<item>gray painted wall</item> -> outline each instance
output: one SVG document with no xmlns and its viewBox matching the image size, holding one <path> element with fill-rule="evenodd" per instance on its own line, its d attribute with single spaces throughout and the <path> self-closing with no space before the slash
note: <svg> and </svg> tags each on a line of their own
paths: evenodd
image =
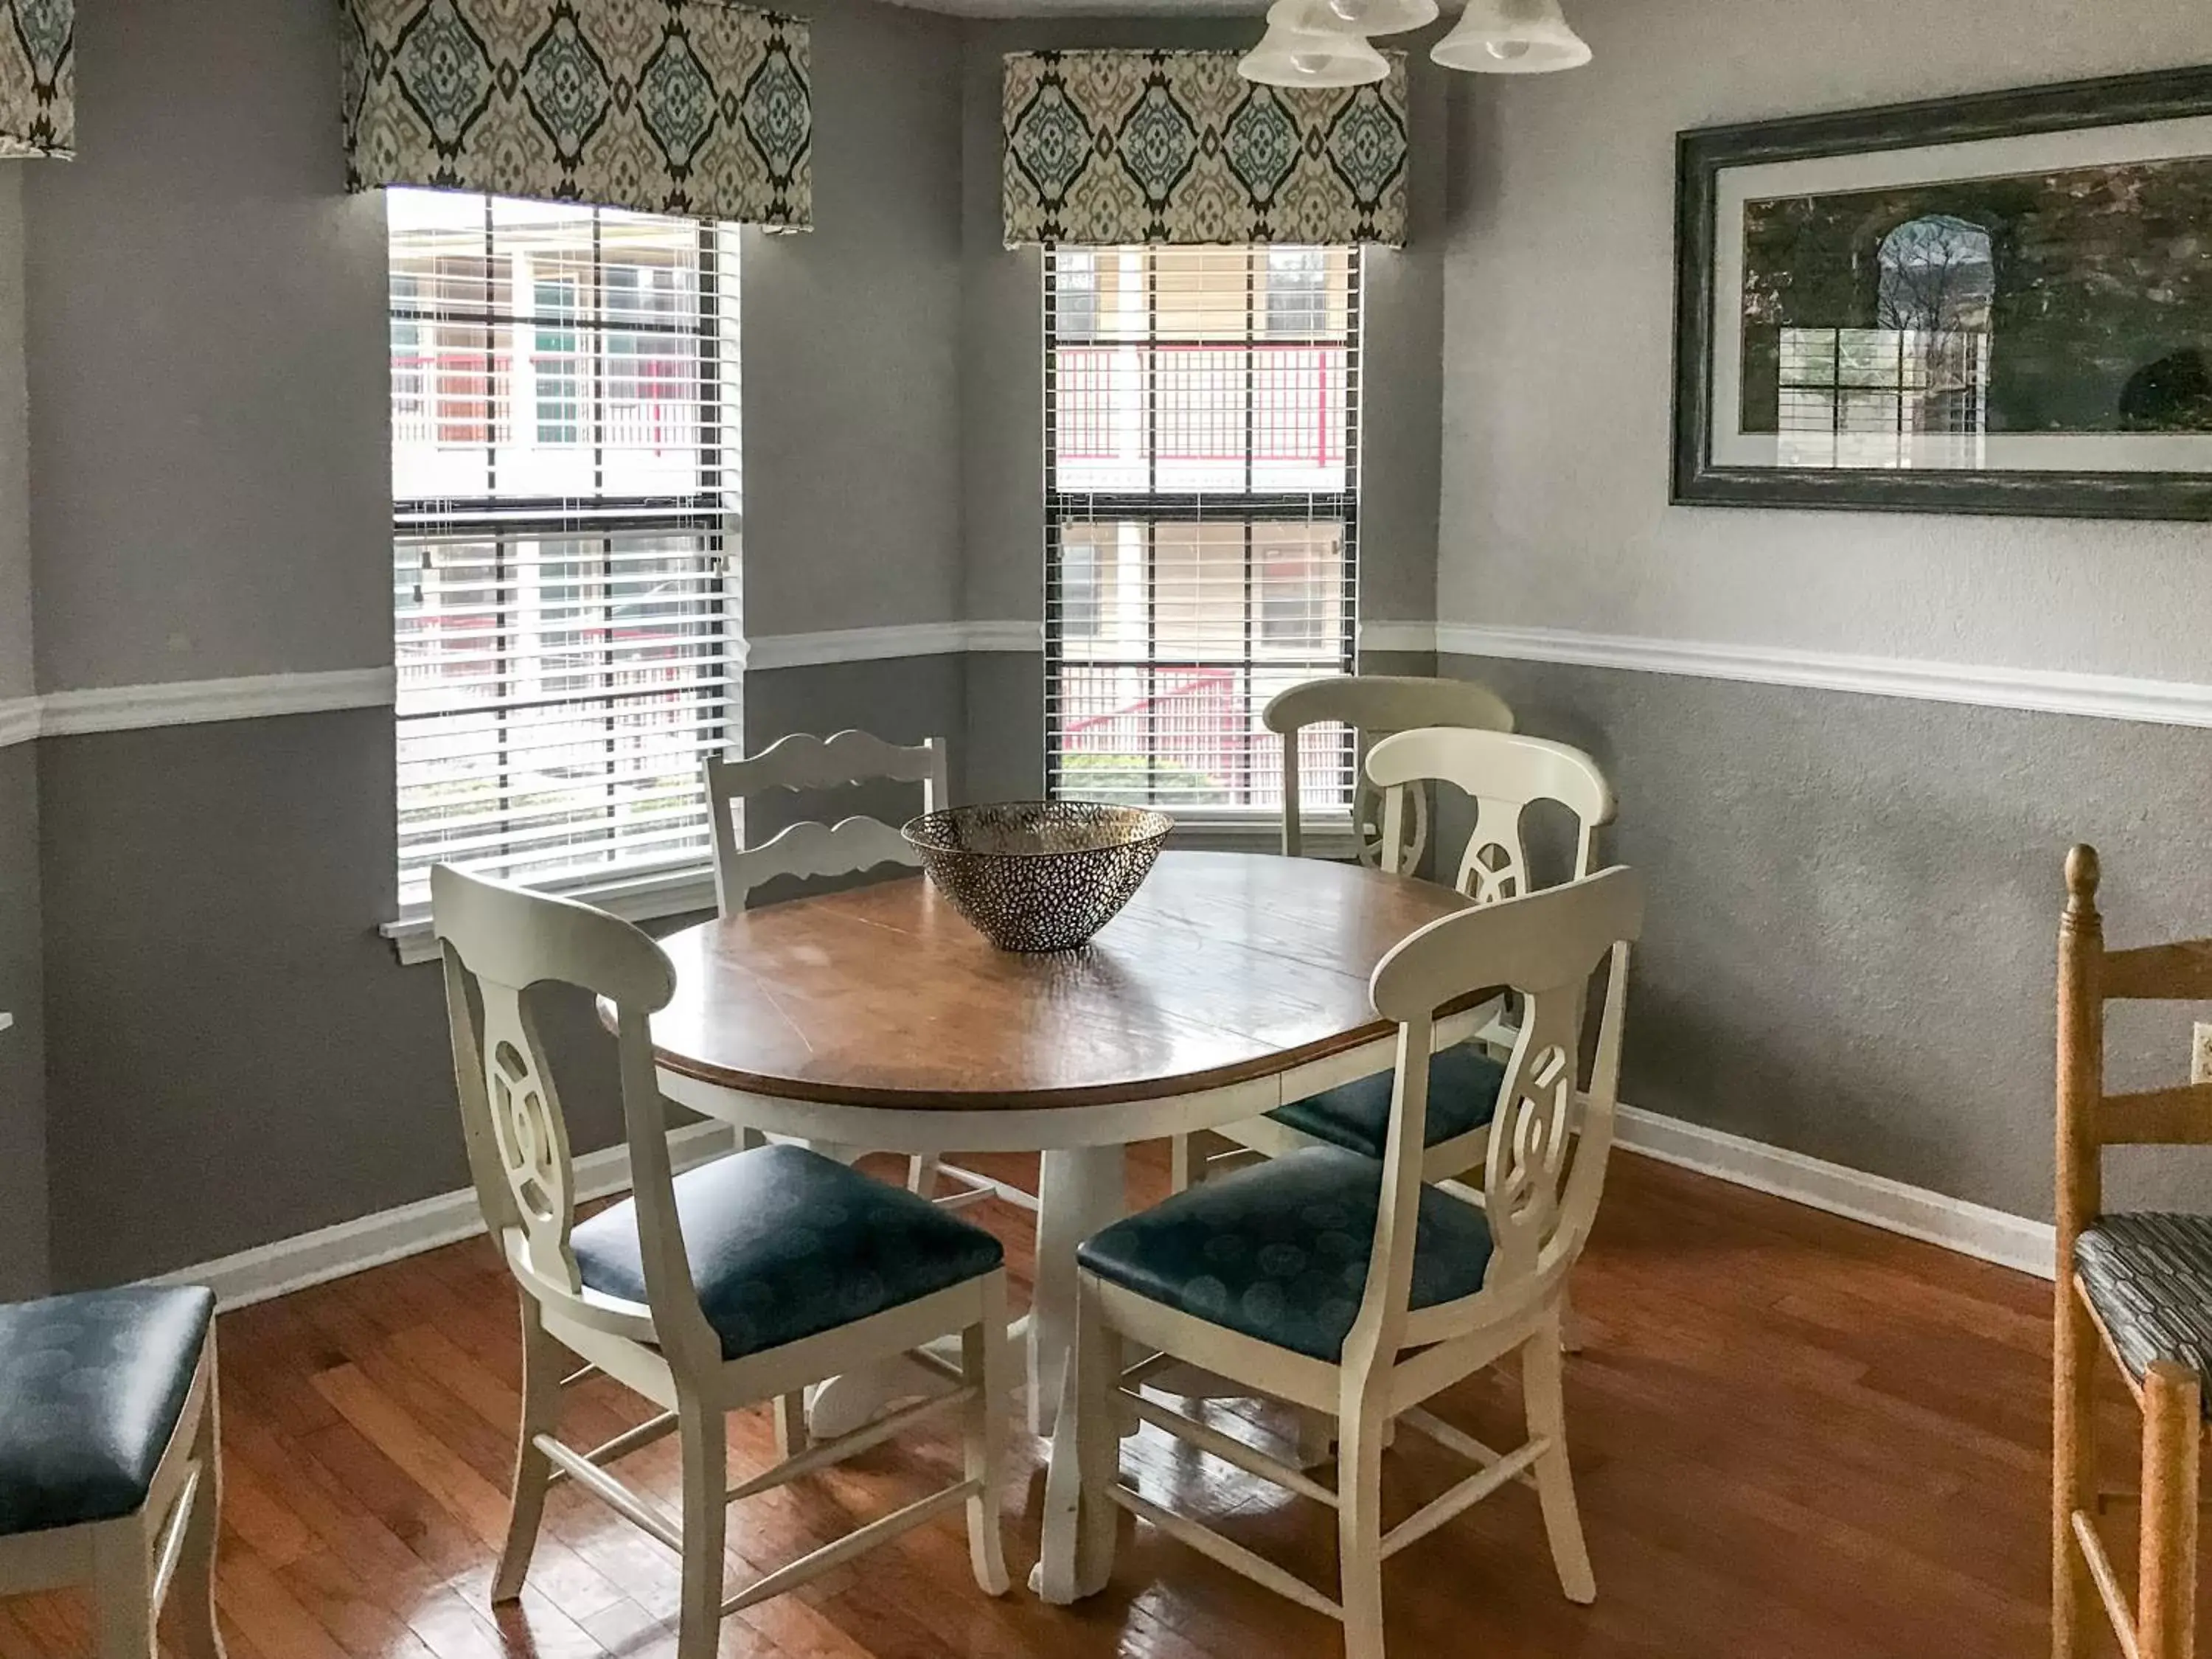
<svg viewBox="0 0 2212 1659">
<path fill-rule="evenodd" d="M 1456 78 L 1452 139 L 1455 198 L 1446 260 L 1444 455 L 1438 615 L 1450 622 L 1518 624 L 2053 668 L 2212 680 L 2212 527 L 1668 507 L 1674 131 L 1698 125 L 2203 61 L 2208 42 L 2201 0 L 2133 0 L 2114 8 L 2067 0 L 1967 0 L 1936 8 L 1911 0 L 1779 5 L 1763 0 L 1577 0 L 1572 16 L 1595 51 L 1594 64 L 1566 76 Z"/>
<path fill-rule="evenodd" d="M 742 270 L 746 625 L 757 635 L 955 620 L 963 615 L 958 333 L 961 308 L 959 23 L 950 19 L 871 0 L 836 0 L 792 9 L 813 17 L 815 231 L 793 236 L 745 233 Z"/>
<path fill-rule="evenodd" d="M 85 160 L 23 176 L 40 689 L 374 665 L 391 658 L 384 246 L 380 199 L 340 192 L 335 47 L 326 9 L 281 0 L 121 0 L 80 20 Z M 160 1272 L 459 1187 L 465 1181 L 435 969 L 399 966 L 374 929 L 392 912 L 392 735 L 388 712 L 366 711 L 40 740 L 0 754 L 0 1008 L 22 1000 L 34 1016 L 0 1041 L 0 1255 L 51 1233 L 52 1279 L 72 1286 Z M 827 0 L 816 9 L 818 207 L 826 228 L 806 237 L 748 237 L 744 257 L 748 623 L 758 633 L 954 618 L 958 615 L 958 23 L 861 0 Z M 883 730 L 960 732 L 966 689 L 957 657 L 748 678 L 748 718 L 766 733 L 818 716 Z M 568 1099 L 580 1150 L 615 1139 L 612 1097 L 581 1089 Z M 0 470 L 6 465 L 8 280 L 0 259 Z M 595 1054 L 586 1009 L 553 1022 L 566 1048 Z M 9 1155 L 34 1150 L 44 1069 L 46 1180 Z M 43 846 L 46 986 L 36 984 L 38 880 Z M 0 249 L 12 249 L 4 185 L 0 182 Z"/>
<path fill-rule="evenodd" d="M 30 695 L 35 684 L 28 504 L 27 407 L 24 374 L 21 163 L 0 164 L 0 702 Z"/>
<path fill-rule="evenodd" d="M 35 748 L 25 744 L 0 750 L 0 1009 L 15 1014 L 15 1027 L 0 1034 L 0 1302 L 40 1293 L 48 1286 L 48 1204 L 45 1112 L 42 940 Z"/>
<path fill-rule="evenodd" d="M 964 53 L 963 284 L 961 328 L 963 477 L 966 507 L 966 615 L 989 619 L 1042 619 L 1042 278 L 1038 250 L 1005 248 L 1000 192 L 1002 56 L 1009 51 L 1088 46 L 1244 47 L 1257 37 L 1255 18 L 1021 20 L 972 26 Z M 1427 32 L 1391 41 L 1410 52 L 1413 145 L 1410 244 L 1405 250 L 1370 250 L 1367 261 L 1360 584 L 1361 614 L 1375 620 L 1425 620 L 1435 616 L 1434 567 L 1438 491 L 1446 159 L 1444 74 L 1426 61 Z"/>
<path fill-rule="evenodd" d="M 79 16 L 80 160 L 25 168 L 23 177 L 39 683 L 40 690 L 367 666 L 391 662 L 388 416 L 384 226 L 380 197 L 345 197 L 337 125 L 336 7 L 291 0 L 109 0 Z"/>
<path fill-rule="evenodd" d="M 38 758 L 45 820 L 46 990 L 53 1279 L 63 1286 L 106 1283 L 177 1267 L 466 1185 L 437 968 L 401 967 L 373 928 L 392 905 L 392 736 L 388 714 L 366 710 L 52 739 L 0 753 L 0 869 L 9 868 L 10 763 Z M 756 746 L 811 722 L 859 725 L 906 741 L 953 729 L 963 714 L 963 658 L 949 656 L 755 673 L 746 684 L 747 739 Z M 621 1130 L 611 1074 L 587 1006 L 571 998 L 548 1018 L 577 1150 L 613 1145 Z M 0 886 L 0 1006 L 27 970 L 6 949 L 14 896 Z M 0 1084 L 30 1048 L 12 1052 L 0 1036 Z M 16 1218 L 0 1184 L 0 1251 Z M 0 1161 L 17 1118 L 0 1126 Z"/>
<path fill-rule="evenodd" d="M 2212 528 L 2199 526 L 1668 507 L 1674 133 L 1697 125 L 2202 61 L 2203 9 L 2188 0 L 2133 0 L 2118 14 L 2051 0 L 1979 0 L 1934 10 L 1901 0 L 1780 8 L 1750 0 L 1580 0 L 1573 14 L 1596 59 L 1568 76 L 1460 80 L 1452 88 L 1438 616 L 1447 623 L 1506 624 L 2201 680 L 2212 678 Z M 2212 732 L 1660 677 L 1446 659 L 1504 690 L 1529 731 L 1588 746 L 1612 771 L 1622 803 L 1613 852 L 1650 876 L 1654 903 L 1633 994 L 1625 1097 L 1635 1103 L 2026 1214 L 2051 1212 L 2052 952 L 2063 848 L 2081 837 L 2104 847 L 2116 940 L 2212 932 L 2206 809 Z M 2185 1074 L 2187 1011 L 2166 1010 L 2113 1025 L 2113 1074 L 2146 1083 Z M 2170 1154 L 2140 1161 L 2167 1199 L 2202 1194 L 2212 1166 Z"/>
<path fill-rule="evenodd" d="M 1622 1096 L 1629 1103 L 2021 1214 L 2051 1214 L 2054 946 L 2065 847 L 2087 838 L 2105 853 L 2106 936 L 2114 945 L 2212 933 L 2212 784 L 2203 732 L 1700 679 L 1449 657 L 1446 671 L 1488 682 L 1514 705 L 1521 729 L 1584 747 L 1607 769 L 1622 805 L 1601 854 L 1646 872 L 1651 907 L 1633 972 Z M 2190 1008 L 2129 1009 L 2109 1034 L 2116 1086 L 2145 1086 L 2185 1078 Z M 2138 1161 L 2130 1190 L 2138 1200 L 2174 1202 L 2203 1194 L 2212 1162 L 2169 1151 Z"/>
</svg>

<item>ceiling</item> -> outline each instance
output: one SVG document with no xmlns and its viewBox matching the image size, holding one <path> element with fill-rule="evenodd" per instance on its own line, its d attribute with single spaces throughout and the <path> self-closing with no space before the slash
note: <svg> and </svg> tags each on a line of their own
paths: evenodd
<svg viewBox="0 0 2212 1659">
<path fill-rule="evenodd" d="M 1132 16 L 1168 16 L 1196 17 L 1257 16 L 1267 9 L 1267 0 L 890 0 L 890 3 L 947 15 L 988 18 L 1125 18 Z"/>
</svg>

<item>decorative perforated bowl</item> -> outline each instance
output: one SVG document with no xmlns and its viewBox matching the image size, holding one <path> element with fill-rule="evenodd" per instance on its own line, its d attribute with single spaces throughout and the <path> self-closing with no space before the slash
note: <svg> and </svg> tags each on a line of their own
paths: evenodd
<svg viewBox="0 0 2212 1659">
<path fill-rule="evenodd" d="M 927 813 L 905 824 L 902 835 L 916 851 L 930 879 L 958 912 L 999 949 L 1036 953 L 1069 949 L 1088 941 L 1121 910 L 1147 876 L 1174 822 L 1166 814 L 1149 810 L 1085 802 L 1028 801 L 955 807 Z"/>
</svg>

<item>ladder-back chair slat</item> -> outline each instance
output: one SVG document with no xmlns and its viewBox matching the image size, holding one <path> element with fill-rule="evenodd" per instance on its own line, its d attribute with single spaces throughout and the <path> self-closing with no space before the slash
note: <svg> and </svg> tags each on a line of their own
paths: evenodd
<svg viewBox="0 0 2212 1659">
<path fill-rule="evenodd" d="M 916 868 L 921 860 L 893 826 L 863 816 L 848 817 L 832 826 L 811 821 L 791 824 L 760 845 L 747 848 L 739 842 L 738 806 L 745 796 L 777 789 L 793 792 L 830 790 L 872 782 L 920 784 L 923 813 L 947 805 L 947 745 L 935 737 L 913 745 L 897 745 L 864 731 L 848 729 L 825 738 L 807 733 L 790 733 L 753 757 L 708 757 L 703 765 L 714 849 L 718 910 L 726 916 L 742 908 L 755 889 L 780 876 L 802 879 L 858 874 L 886 863 Z"/>
</svg>

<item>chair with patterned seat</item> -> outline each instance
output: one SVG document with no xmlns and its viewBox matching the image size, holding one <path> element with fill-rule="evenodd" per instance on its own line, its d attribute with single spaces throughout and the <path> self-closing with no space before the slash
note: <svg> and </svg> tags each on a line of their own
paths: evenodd
<svg viewBox="0 0 2212 1659">
<path fill-rule="evenodd" d="M 437 867 L 432 872 L 433 920 L 443 951 L 455 1073 L 471 1170 L 487 1227 L 522 1293 L 523 1406 L 508 1534 L 490 1589 L 495 1601 L 520 1595 L 550 1485 L 570 1480 L 680 1556 L 678 1659 L 708 1659 L 726 1615 L 810 1581 L 853 1556 L 964 1503 L 973 1572 L 987 1594 L 1004 1593 L 999 1492 L 1010 1401 L 1003 1249 L 994 1237 L 914 1194 L 797 1146 L 757 1146 L 673 1175 L 650 1024 L 674 992 L 675 970 L 661 948 L 633 926 L 586 906 Z M 959 1413 L 964 1445 L 962 1478 L 723 1596 L 726 1506 L 858 1455 L 915 1421 L 950 1408 Z M 566 1121 L 533 1012 L 537 987 L 580 987 L 612 1008 L 632 1196 L 580 1222 Z M 957 1334 L 962 1352 L 947 1387 L 727 1486 L 726 1415 Z M 563 1388 L 599 1373 L 647 1398 L 660 1414 L 588 1452 L 556 1437 Z M 617 1479 L 606 1467 L 670 1433 L 681 1440 L 681 1516 Z M 564 1352 L 586 1363 L 570 1375 Z"/>
<path fill-rule="evenodd" d="M 1383 1659 L 1382 1561 L 1516 1477 L 1536 1486 L 1556 1570 L 1570 1600 L 1595 1598 L 1565 1448 L 1559 1327 L 1567 1279 L 1595 1221 L 1612 1139 L 1631 944 L 1642 927 L 1644 887 L 1634 872 L 1618 867 L 1550 890 L 1436 921 L 1398 944 L 1373 973 L 1372 1001 L 1401 1030 L 1389 1130 L 1382 1159 L 1320 1146 L 1206 1181 L 1103 1230 L 1079 1247 L 1078 1344 L 1052 1445 L 1036 1586 L 1047 1600 L 1063 1603 L 1101 1590 L 1112 1570 L 1117 1506 L 1281 1594 L 1343 1622 L 1347 1659 Z M 1128 1413 L 1249 1473 L 1336 1510 L 1340 1592 L 1334 1598 L 1239 1544 L 1121 1484 L 1117 1447 Z M 1438 1012 L 1472 991 L 1504 983 L 1524 999 L 1478 1206 L 1444 1194 L 1422 1179 L 1431 1042 Z M 1154 1368 L 1180 1362 L 1333 1419 L 1340 1450 L 1334 1487 L 1138 1392 Z M 1476 1370 L 1518 1354 L 1529 1438 L 1510 1452 L 1491 1450 L 1421 1404 Z M 1478 1470 L 1386 1532 L 1381 1523 L 1381 1450 L 1394 1423 L 1413 1427 L 1476 1463 Z M 1590 981 L 1606 975 L 1578 1138 L 1571 1136 Z M 1121 1372 L 1125 1344 L 1153 1356 Z"/>
<path fill-rule="evenodd" d="M 1534 890 L 1525 829 L 1528 811 L 1540 803 L 1554 803 L 1572 815 L 1577 829 L 1569 878 L 1586 878 L 1595 865 L 1596 832 L 1614 817 L 1614 795 L 1591 757 L 1563 744 L 1506 732 L 1441 728 L 1401 732 L 1382 739 L 1369 754 L 1365 769 L 1384 800 L 1386 871 L 1410 873 L 1408 836 L 1394 829 L 1424 782 L 1449 781 L 1476 802 L 1477 816 L 1454 882 L 1479 907 Z M 1431 1068 L 1425 1179 L 1440 1182 L 1481 1164 L 1505 1068 L 1497 1054 L 1509 1050 L 1515 1036 L 1510 1017 L 1501 1005 L 1474 1038 L 1434 1055 Z M 1273 1156 L 1325 1144 L 1380 1158 L 1389 1127 L 1392 1079 L 1387 1072 L 1338 1086 L 1222 1132 L 1240 1146 Z"/>
<path fill-rule="evenodd" d="M 2105 1212 L 2101 1152 L 2113 1145 L 2212 1145 L 2212 1082 L 2108 1094 L 2104 1079 L 2104 1008 L 2112 1000 L 2212 1000 L 2212 939 L 2107 951 L 2096 901 L 2100 867 L 2094 848 L 2072 848 L 2065 864 L 2069 896 L 2058 936 L 2056 1329 L 2054 1347 L 2053 1652 L 2056 1659 L 2085 1659 L 2105 1650 L 2094 1631 L 2100 1610 L 2131 1659 L 2190 1659 L 2194 1650 L 2201 1454 L 2212 1366 L 2212 1215 Z M 2095 1431 L 2097 1357 L 2100 1347 L 2114 1358 L 2142 1414 L 2139 1486 L 2133 1492 L 2100 1487 Z M 2138 1567 L 2131 1605 L 2095 1523 L 2118 1499 L 2139 1506 Z"/>
<path fill-rule="evenodd" d="M 70 1585 L 89 1588 L 98 1659 L 155 1659 L 158 1617 L 167 1604 L 175 1650 L 191 1659 L 222 1659 L 213 1600 L 220 1487 L 213 1294 L 204 1288 L 139 1286 L 74 1294 L 0 1307 L 0 1595 Z"/>
</svg>

